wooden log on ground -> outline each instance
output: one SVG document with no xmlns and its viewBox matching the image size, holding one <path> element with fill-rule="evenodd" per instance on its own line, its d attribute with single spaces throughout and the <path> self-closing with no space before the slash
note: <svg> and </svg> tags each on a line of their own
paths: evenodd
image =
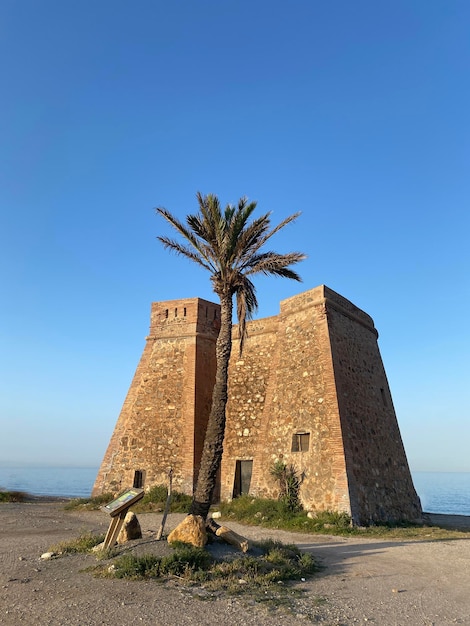
<svg viewBox="0 0 470 626">
<path fill-rule="evenodd" d="M 227 527 L 225 526 L 221 526 L 212 519 L 208 519 L 206 523 L 206 527 L 208 530 L 227 543 L 236 547 L 243 552 L 246 553 L 251 547 L 248 539 L 236 533 Z"/>
</svg>

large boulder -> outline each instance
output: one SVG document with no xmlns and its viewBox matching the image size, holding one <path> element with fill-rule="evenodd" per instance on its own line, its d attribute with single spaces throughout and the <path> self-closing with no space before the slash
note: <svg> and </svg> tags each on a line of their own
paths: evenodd
<svg viewBox="0 0 470 626">
<path fill-rule="evenodd" d="M 126 543 L 128 541 L 142 538 L 142 533 L 141 529 L 140 524 L 137 517 L 134 512 L 128 511 L 125 517 L 123 526 L 122 527 L 117 538 L 117 543 L 120 544 Z"/>
<path fill-rule="evenodd" d="M 182 542 L 190 544 L 196 547 L 203 547 L 207 542 L 207 535 L 205 525 L 205 521 L 201 516 L 191 515 L 187 515 L 183 520 L 175 529 L 170 532 L 167 539 L 168 543 Z"/>
</svg>

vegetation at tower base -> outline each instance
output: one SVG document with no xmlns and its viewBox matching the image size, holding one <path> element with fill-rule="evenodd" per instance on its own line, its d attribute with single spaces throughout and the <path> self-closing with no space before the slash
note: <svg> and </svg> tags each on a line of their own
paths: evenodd
<svg viewBox="0 0 470 626">
<path fill-rule="evenodd" d="M 301 482 L 301 478 L 298 473 L 295 467 L 292 463 L 288 465 L 279 459 L 270 468 L 270 475 L 279 482 L 279 500 L 285 504 L 288 509 L 293 512 L 298 511 L 302 509 L 299 494 Z"/>
<path fill-rule="evenodd" d="M 274 275 L 300 281 L 300 276 L 290 267 L 305 258 L 304 253 L 296 252 L 284 254 L 263 250 L 264 246 L 273 235 L 298 217 L 298 213 L 289 216 L 276 227 L 271 228 L 270 213 L 249 221 L 256 207 L 256 202 L 248 203 L 247 198 L 241 198 L 236 207 L 228 204 L 223 211 L 217 197 L 211 194 L 204 196 L 198 193 L 197 198 L 199 206 L 199 213 L 186 216 L 186 226 L 164 208 L 157 208 L 157 212 L 182 236 L 182 243 L 164 236 L 157 237 L 165 247 L 184 256 L 209 271 L 213 289 L 220 301 L 220 328 L 216 344 L 216 371 L 211 408 L 206 430 L 200 466 L 189 514 L 199 515 L 206 519 L 210 506 L 222 457 L 228 395 L 228 370 L 232 345 L 232 325 L 233 299 L 235 295 L 239 330 L 239 346 L 241 355 L 246 334 L 246 320 L 252 317 L 257 308 L 256 290 L 250 278 L 256 274 Z"/>
</svg>

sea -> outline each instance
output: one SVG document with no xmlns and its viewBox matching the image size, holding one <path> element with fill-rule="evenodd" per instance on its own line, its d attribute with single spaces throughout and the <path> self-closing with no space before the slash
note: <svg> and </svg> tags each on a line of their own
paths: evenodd
<svg viewBox="0 0 470 626">
<path fill-rule="evenodd" d="M 89 498 L 99 467 L 87 467 L 83 468 L 71 467 L 0 467 L 0 490 L 17 490 L 40 496 L 53 496 L 67 498 Z M 465 515 L 470 516 L 470 472 L 418 472 L 412 472 L 413 481 L 425 512 L 456 515 Z"/>
</svg>

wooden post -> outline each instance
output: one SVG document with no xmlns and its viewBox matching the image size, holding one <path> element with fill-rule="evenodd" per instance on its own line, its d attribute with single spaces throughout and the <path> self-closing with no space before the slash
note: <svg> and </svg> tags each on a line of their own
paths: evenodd
<svg viewBox="0 0 470 626">
<path fill-rule="evenodd" d="M 122 527 L 127 513 L 127 509 L 112 518 L 103 544 L 103 551 L 114 545 L 115 542 Z"/>
<path fill-rule="evenodd" d="M 172 494 L 172 478 L 173 472 L 171 467 L 168 474 L 169 480 L 169 484 L 167 498 L 163 515 L 160 527 L 158 531 L 156 539 L 157 541 L 161 540 L 163 532 L 170 506 Z"/>
</svg>

